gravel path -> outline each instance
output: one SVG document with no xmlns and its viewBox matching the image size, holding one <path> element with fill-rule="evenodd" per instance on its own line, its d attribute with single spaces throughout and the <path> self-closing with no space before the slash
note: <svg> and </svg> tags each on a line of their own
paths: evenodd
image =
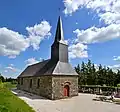
<svg viewBox="0 0 120 112">
<path fill-rule="evenodd" d="M 91 100 L 96 97 L 94 96 L 96 95 L 88 94 L 81 94 L 80 92 L 79 96 L 74 97 L 66 99 L 64 99 L 53 101 L 49 100 L 39 96 L 35 95 L 25 92 L 18 90 L 13 90 L 12 92 L 22 99 L 28 104 L 37 112 L 120 112 L 120 105 L 110 103 L 95 101 Z"/>
</svg>

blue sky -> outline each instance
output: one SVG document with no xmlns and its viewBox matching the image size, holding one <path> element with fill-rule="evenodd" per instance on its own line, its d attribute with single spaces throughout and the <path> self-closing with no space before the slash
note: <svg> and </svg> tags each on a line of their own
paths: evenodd
<svg viewBox="0 0 120 112">
<path fill-rule="evenodd" d="M 6 77 L 17 77 L 28 65 L 33 64 L 42 60 L 42 59 L 46 59 L 50 58 L 50 48 L 53 42 L 56 29 L 57 21 L 59 15 L 62 17 L 64 34 L 64 38 L 68 41 L 69 47 L 69 57 L 70 63 L 74 66 L 83 61 L 87 62 L 86 61 L 90 58 L 96 65 L 100 64 L 108 66 L 114 69 L 120 68 L 120 32 L 120 0 L 105 0 L 107 1 L 101 0 L 102 1 L 97 0 L 91 1 L 93 0 L 54 0 L 50 1 L 44 0 L 45 1 L 35 0 L 19 0 L 21 1 L 13 0 L 10 1 L 6 0 L 0 0 L 0 72 Z M 59 10 L 60 7 L 60 12 Z"/>
</svg>

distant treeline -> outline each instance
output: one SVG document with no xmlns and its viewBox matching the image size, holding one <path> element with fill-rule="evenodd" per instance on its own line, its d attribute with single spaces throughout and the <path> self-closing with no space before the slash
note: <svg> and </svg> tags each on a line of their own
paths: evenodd
<svg viewBox="0 0 120 112">
<path fill-rule="evenodd" d="M 105 66 L 102 66 L 101 64 L 96 68 L 94 63 L 90 62 L 92 61 L 90 60 L 89 59 L 87 63 L 82 62 L 82 64 L 80 65 L 78 64 L 75 68 L 76 71 L 79 75 L 79 85 L 98 85 L 105 86 L 103 85 L 110 86 L 115 86 L 120 85 L 120 70 L 117 70 L 117 72 L 112 72 L 114 71 L 110 68 Z"/>
<path fill-rule="evenodd" d="M 17 79 L 13 78 L 4 78 L 0 73 L 0 82 L 8 82 L 17 83 Z"/>
</svg>

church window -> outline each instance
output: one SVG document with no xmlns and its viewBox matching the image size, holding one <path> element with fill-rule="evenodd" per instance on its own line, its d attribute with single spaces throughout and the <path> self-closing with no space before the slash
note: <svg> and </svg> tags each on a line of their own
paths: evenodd
<svg viewBox="0 0 120 112">
<path fill-rule="evenodd" d="M 20 84 L 20 79 L 18 77 L 18 84 Z"/>
<path fill-rule="evenodd" d="M 30 79 L 30 89 L 32 86 L 32 79 Z"/>
<path fill-rule="evenodd" d="M 21 85 L 23 85 L 23 78 L 21 78 Z"/>
<path fill-rule="evenodd" d="M 39 89 L 40 83 L 40 79 L 38 79 L 37 82 L 37 86 Z"/>
</svg>

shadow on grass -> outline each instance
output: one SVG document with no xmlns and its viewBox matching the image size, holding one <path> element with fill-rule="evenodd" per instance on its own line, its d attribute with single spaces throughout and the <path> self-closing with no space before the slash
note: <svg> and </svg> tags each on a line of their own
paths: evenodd
<svg viewBox="0 0 120 112">
<path fill-rule="evenodd" d="M 19 97 L 23 97 L 28 98 L 34 100 L 35 99 L 39 99 L 48 100 L 50 100 L 44 97 L 33 94 L 25 91 L 19 90 L 15 88 L 13 89 L 11 89 L 13 94 L 14 94 Z"/>
</svg>

